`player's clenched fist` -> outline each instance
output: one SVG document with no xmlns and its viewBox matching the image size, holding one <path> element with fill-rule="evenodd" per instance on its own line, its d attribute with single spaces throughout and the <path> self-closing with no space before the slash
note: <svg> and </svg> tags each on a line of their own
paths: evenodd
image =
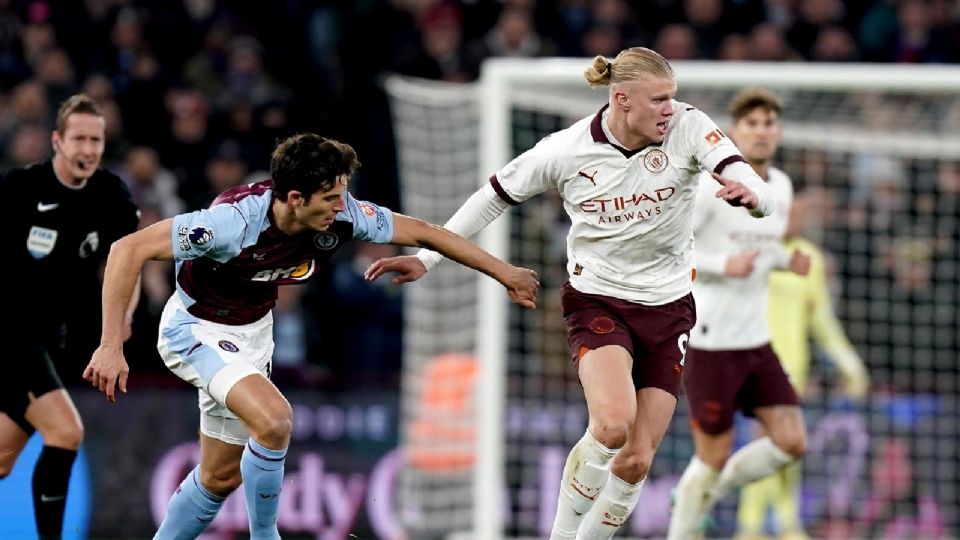
<svg viewBox="0 0 960 540">
<path fill-rule="evenodd" d="M 503 284 L 508 290 L 508 294 L 512 302 L 527 308 L 532 309 L 536 309 L 536 295 L 540 284 L 537 278 L 537 273 L 529 269 L 518 267 L 513 267 Z"/>
</svg>

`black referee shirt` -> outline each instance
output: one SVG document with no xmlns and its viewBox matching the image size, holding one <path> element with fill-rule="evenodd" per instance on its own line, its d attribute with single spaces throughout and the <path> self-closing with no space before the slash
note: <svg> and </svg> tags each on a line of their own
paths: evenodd
<svg viewBox="0 0 960 540">
<path fill-rule="evenodd" d="M 8 316 L 25 317 L 24 324 L 57 325 L 69 314 L 89 312 L 91 317 L 98 317 L 100 310 L 100 270 L 114 241 L 136 230 L 140 215 L 120 177 L 99 168 L 80 189 L 72 189 L 59 182 L 54 173 L 52 160 L 30 166 L 9 170 L 0 181 L 0 195 L 3 207 L 0 218 L 4 222 L 1 230 L 8 232 L 7 255 L 0 267 L 10 303 Z"/>
</svg>

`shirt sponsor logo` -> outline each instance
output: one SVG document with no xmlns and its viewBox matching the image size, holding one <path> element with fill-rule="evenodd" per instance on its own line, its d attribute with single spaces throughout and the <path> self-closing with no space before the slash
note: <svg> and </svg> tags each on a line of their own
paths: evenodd
<svg viewBox="0 0 960 540">
<path fill-rule="evenodd" d="M 99 239 L 97 230 L 89 233 L 81 243 L 79 250 L 79 256 L 82 258 L 88 258 L 96 253 L 99 247 Z"/>
<path fill-rule="evenodd" d="M 197 246 L 202 246 L 210 242 L 214 239 L 214 233 L 212 229 L 209 229 L 203 226 L 194 227 L 189 233 L 188 236 L 190 243 Z"/>
<path fill-rule="evenodd" d="M 725 138 L 725 136 L 720 129 L 716 129 L 706 134 L 705 139 L 711 146 L 715 145 L 723 139 Z"/>
<path fill-rule="evenodd" d="M 651 149 L 644 157 L 644 166 L 651 172 L 658 173 L 666 169 L 668 162 L 667 155 L 661 149 Z"/>
<path fill-rule="evenodd" d="M 230 341 L 226 340 L 220 340 L 217 345 L 222 349 L 228 352 L 235 353 L 239 352 L 239 348 L 235 344 Z"/>
<path fill-rule="evenodd" d="M 36 226 L 32 226 L 29 232 L 27 240 L 27 248 L 29 253 L 36 259 L 40 259 L 50 254 L 54 249 L 58 235 L 58 231 L 52 229 Z"/>
<path fill-rule="evenodd" d="M 311 260 L 301 263 L 295 266 L 275 269 L 270 269 L 258 271 L 251 279 L 252 281 L 267 282 L 288 279 L 299 281 L 305 280 L 312 276 L 315 270 L 315 262 L 312 258 Z"/>
<path fill-rule="evenodd" d="M 635 193 L 623 196 L 615 196 L 608 198 L 588 200 L 580 203 L 580 208 L 583 212 L 590 213 L 625 210 L 629 205 L 639 206 L 643 202 L 656 203 L 665 201 L 673 196 L 676 190 L 672 187 L 657 188 L 651 193 Z"/>
<path fill-rule="evenodd" d="M 338 236 L 334 233 L 327 231 L 316 234 L 314 241 L 315 247 L 322 250 L 329 250 L 334 248 L 338 244 L 339 240 Z"/>
<path fill-rule="evenodd" d="M 382 231 L 386 226 L 386 219 L 384 211 L 378 211 L 376 220 L 377 224 L 377 229 Z"/>
</svg>

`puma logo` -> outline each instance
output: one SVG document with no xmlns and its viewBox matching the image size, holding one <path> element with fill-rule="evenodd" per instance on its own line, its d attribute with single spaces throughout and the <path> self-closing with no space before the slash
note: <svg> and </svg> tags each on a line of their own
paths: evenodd
<svg viewBox="0 0 960 540">
<path fill-rule="evenodd" d="M 595 179 L 595 177 L 598 171 L 595 170 L 592 175 L 588 175 L 588 174 L 582 171 L 578 171 L 578 176 L 583 177 L 587 179 L 595 186 L 596 186 Z"/>
</svg>

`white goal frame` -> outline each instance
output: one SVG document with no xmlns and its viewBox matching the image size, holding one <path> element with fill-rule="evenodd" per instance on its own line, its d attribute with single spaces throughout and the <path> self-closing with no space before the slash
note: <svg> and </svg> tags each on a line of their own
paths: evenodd
<svg viewBox="0 0 960 540">
<path fill-rule="evenodd" d="M 733 88 L 760 85 L 773 89 L 793 89 L 907 91 L 914 93 L 956 92 L 960 87 L 960 67 L 942 65 L 768 63 L 680 61 L 671 63 L 675 70 L 678 86 Z M 501 521 L 504 485 L 504 438 L 503 427 L 508 339 L 508 306 L 497 283 L 491 279 L 481 279 L 479 283 L 477 357 L 479 361 L 478 411 L 476 466 L 474 487 L 473 536 L 476 540 L 501 540 L 503 536 Z M 496 58 L 484 62 L 479 86 L 480 112 L 480 169 L 482 182 L 511 159 L 510 121 L 511 91 L 517 85 L 548 85 L 561 82 L 567 84 L 579 82 L 586 86 L 581 75 L 591 61 L 585 58 L 514 59 Z M 479 238 L 480 245 L 497 257 L 508 259 L 510 225 L 507 213 L 485 228 Z M 960 156 L 960 139 L 929 136 L 918 139 L 912 137 L 881 142 L 881 146 L 893 148 L 910 145 L 916 156 L 919 148 L 936 148 L 939 156 L 948 151 Z M 782 138 L 816 143 L 817 130 L 803 129 L 791 130 L 788 125 Z M 856 132 L 851 132 L 851 148 L 856 148 Z"/>
</svg>

